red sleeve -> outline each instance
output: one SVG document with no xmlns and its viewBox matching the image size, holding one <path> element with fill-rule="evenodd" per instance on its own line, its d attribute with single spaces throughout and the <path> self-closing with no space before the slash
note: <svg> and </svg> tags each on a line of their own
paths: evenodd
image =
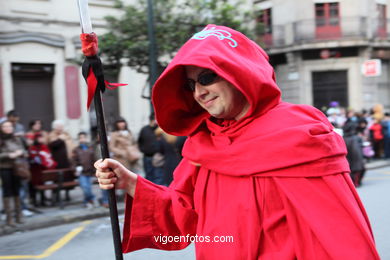
<svg viewBox="0 0 390 260">
<path fill-rule="evenodd" d="M 145 248 L 153 248 L 167 250 L 177 250 L 185 248 L 189 243 L 183 240 L 178 242 L 169 242 L 160 240 L 161 236 L 177 236 L 196 235 L 197 215 L 194 209 L 193 196 L 194 185 L 197 174 L 199 168 L 191 164 L 184 158 L 174 172 L 174 182 L 168 187 L 157 185 L 139 176 L 138 179 L 134 199 L 127 195 L 126 200 L 125 217 L 122 246 L 124 254 L 125 253 Z"/>
</svg>

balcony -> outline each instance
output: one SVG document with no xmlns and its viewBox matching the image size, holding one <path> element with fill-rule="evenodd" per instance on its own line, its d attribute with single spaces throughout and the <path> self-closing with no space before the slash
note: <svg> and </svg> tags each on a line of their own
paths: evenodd
<svg viewBox="0 0 390 260">
<path fill-rule="evenodd" d="M 323 25 L 321 21 L 311 20 L 304 20 L 293 23 L 294 37 L 294 44 L 312 43 L 313 42 L 333 40 L 350 39 L 358 39 L 367 38 L 367 19 L 363 17 L 358 17 L 354 18 L 338 18 L 341 20 L 333 26 L 332 25 L 316 26 L 319 25 Z"/>
<path fill-rule="evenodd" d="M 315 44 L 333 41 L 355 41 L 364 42 L 373 41 L 377 42 L 388 41 L 390 38 L 390 32 L 386 29 L 390 28 L 390 19 L 384 21 L 370 20 L 365 17 L 345 17 L 335 21 L 331 21 L 327 24 L 322 21 L 311 19 L 298 21 L 290 24 L 272 26 L 272 33 L 262 34 L 257 38 L 261 45 L 268 49 L 276 48 L 282 48 L 302 45 L 307 44 Z"/>
</svg>

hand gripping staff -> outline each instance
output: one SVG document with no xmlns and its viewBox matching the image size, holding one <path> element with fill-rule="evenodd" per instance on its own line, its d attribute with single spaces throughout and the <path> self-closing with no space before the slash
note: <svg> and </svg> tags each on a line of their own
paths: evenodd
<svg viewBox="0 0 390 260">
<path fill-rule="evenodd" d="M 106 87 L 111 88 L 108 86 L 121 86 L 127 84 L 112 84 L 105 81 L 101 61 L 97 54 L 98 48 L 98 43 L 96 34 L 92 32 L 92 27 L 88 9 L 88 0 L 78 0 L 78 3 L 82 33 L 80 37 L 82 44 L 82 51 L 86 57 L 82 65 L 82 73 L 88 85 L 88 100 L 87 105 L 89 109 L 93 97 L 94 101 L 97 121 L 98 131 L 100 139 L 102 160 L 109 158 L 109 154 L 107 142 L 107 137 L 101 96 L 101 92 L 104 92 Z M 115 193 L 115 189 L 112 189 L 108 191 L 109 193 L 109 207 L 111 223 L 116 260 L 123 260 L 121 241 L 119 226 L 116 200 Z"/>
</svg>

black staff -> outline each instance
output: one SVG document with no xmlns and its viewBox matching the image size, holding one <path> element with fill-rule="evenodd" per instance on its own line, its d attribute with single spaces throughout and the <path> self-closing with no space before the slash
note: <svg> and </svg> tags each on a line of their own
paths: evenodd
<svg viewBox="0 0 390 260">
<path fill-rule="evenodd" d="M 89 107 L 93 95 L 97 121 L 98 132 L 100 139 L 102 160 L 109 158 L 109 153 L 107 141 L 107 138 L 101 93 L 105 91 L 106 86 L 101 61 L 97 54 L 98 48 L 96 35 L 92 31 L 92 27 L 88 11 L 88 0 L 78 0 L 80 16 L 80 22 L 83 32 L 80 36 L 82 43 L 83 51 L 86 56 L 82 66 L 82 74 L 88 85 L 88 107 Z M 123 260 L 121 241 L 119 226 L 115 189 L 114 189 L 108 190 L 109 196 L 109 207 L 111 224 L 116 260 Z"/>
</svg>

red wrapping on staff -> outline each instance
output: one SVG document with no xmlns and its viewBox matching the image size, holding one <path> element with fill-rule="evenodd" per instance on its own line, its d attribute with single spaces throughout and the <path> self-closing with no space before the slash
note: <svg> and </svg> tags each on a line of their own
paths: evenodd
<svg viewBox="0 0 390 260">
<path fill-rule="evenodd" d="M 80 38 L 82 46 L 82 51 L 85 56 L 93 59 L 94 60 L 98 59 L 100 63 L 100 59 L 97 57 L 98 47 L 98 36 L 94 33 L 87 34 L 87 33 L 80 34 Z M 89 108 L 95 93 L 97 87 L 98 81 L 95 74 L 93 68 L 93 64 L 91 67 L 90 63 L 87 63 L 89 67 L 88 70 L 88 75 L 86 79 L 88 87 L 88 95 L 87 106 L 89 110 Z M 105 87 L 111 90 L 115 89 L 120 86 L 124 86 L 128 84 L 116 83 L 111 83 L 107 81 L 104 81 Z"/>
<path fill-rule="evenodd" d="M 89 33 L 84 33 L 80 34 L 80 38 L 82 46 L 82 51 L 86 57 L 89 57 L 97 55 L 98 49 L 98 39 L 96 34 L 92 32 L 93 33 L 87 34 Z"/>
</svg>

